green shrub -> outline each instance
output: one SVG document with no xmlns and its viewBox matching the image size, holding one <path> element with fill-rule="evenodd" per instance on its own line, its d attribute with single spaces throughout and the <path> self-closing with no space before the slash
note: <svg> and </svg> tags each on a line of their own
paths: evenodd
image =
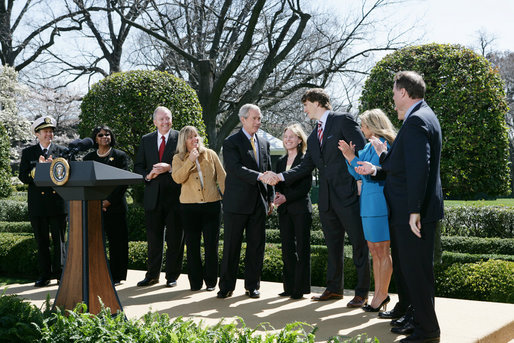
<svg viewBox="0 0 514 343">
<path fill-rule="evenodd" d="M 445 209 L 445 217 L 442 222 L 441 233 L 444 236 L 464 236 L 485 237 L 514 238 L 514 208 L 503 206 L 453 206 Z"/>
<path fill-rule="evenodd" d="M 493 259 L 497 260 L 514 261 L 514 255 L 502 254 L 504 255 L 496 254 L 474 254 L 454 252 L 442 252 L 442 264 L 447 265 L 458 263 L 473 263 L 481 261 L 485 261 Z"/>
<path fill-rule="evenodd" d="M 392 98 L 393 75 L 400 70 L 413 70 L 419 72 L 424 78 L 427 88 L 425 99 L 438 116 L 443 134 L 441 165 L 441 180 L 445 197 L 450 198 L 469 199 L 499 196 L 509 194 L 510 190 L 509 149 L 505 118 L 508 108 L 505 98 L 504 85 L 498 72 L 487 59 L 466 48 L 456 45 L 427 44 L 419 46 L 406 47 L 386 56 L 372 69 L 363 89 L 360 111 L 379 107 L 386 112 L 396 127 L 400 127 Z"/>
<path fill-rule="evenodd" d="M 506 261 L 489 260 L 484 262 L 460 264 L 453 264 L 437 276 L 436 281 L 436 294 L 439 296 L 484 301 L 492 301 L 514 303 L 514 262 Z"/>
<path fill-rule="evenodd" d="M 15 233 L 32 233 L 33 231 L 30 222 L 14 222 L 0 221 L 0 233 L 2 232 Z"/>
<path fill-rule="evenodd" d="M 459 252 L 473 254 L 499 254 L 512 255 L 514 252 L 514 238 L 485 238 L 473 237 L 451 236 L 444 236 L 442 239 L 442 247 L 443 251 Z"/>
<path fill-rule="evenodd" d="M 25 201 L 15 201 L 7 199 L 0 199 L 0 221 L 18 222 L 27 221 L 29 220 L 27 202 Z"/>
<path fill-rule="evenodd" d="M 28 278 L 34 278 L 38 275 L 37 248 L 33 235 L 25 235 L 6 233 L 0 233 L 0 274 L 12 276 L 22 276 Z"/>
<path fill-rule="evenodd" d="M 128 229 L 129 241 L 146 241 L 147 237 L 146 236 L 146 232 L 145 215 L 144 208 L 140 204 L 134 203 L 128 205 L 127 220 Z"/>
<path fill-rule="evenodd" d="M 34 342 L 40 338 L 40 334 L 37 328 L 38 326 L 42 326 L 44 317 L 43 314 L 36 306 L 24 301 L 16 295 L 5 295 L 5 289 L 0 298 L 0 342 L 11 342 L 15 343 L 22 342 Z M 47 309 L 50 303 L 47 300 Z"/>
<path fill-rule="evenodd" d="M 316 329 L 305 323 L 294 323 L 288 324 L 278 333 L 267 332 L 268 329 L 275 330 L 267 323 L 261 323 L 258 328 L 266 329 L 265 333 L 256 332 L 258 330 L 247 327 L 241 318 L 236 322 L 228 324 L 219 323 L 213 326 L 205 326 L 195 323 L 191 320 L 185 320 L 180 317 L 172 321 L 167 314 L 152 313 L 150 312 L 144 315 L 141 320 L 128 320 L 122 315 L 112 316 L 109 310 L 103 309 L 99 315 L 88 314 L 86 306 L 82 304 L 77 306 L 74 311 L 67 311 L 66 315 L 60 312 L 55 313 L 52 317 L 45 320 L 41 328 L 41 342 L 55 343 L 62 342 L 148 342 L 195 342 L 199 343 L 224 342 L 230 343 L 243 342 L 284 342 L 314 342 Z"/>
<path fill-rule="evenodd" d="M 6 130 L 3 124 L 0 123 L 0 197 L 3 198 L 8 197 L 12 193 L 13 189 L 11 185 L 10 179 L 11 175 L 10 158 L 10 141 Z M 1 108 L 3 111 L 3 106 Z"/>
<path fill-rule="evenodd" d="M 154 130 L 152 115 L 157 106 L 166 106 L 171 110 L 173 117 L 173 128 L 179 129 L 186 125 L 192 125 L 198 128 L 199 134 L 205 138 L 205 127 L 201 116 L 202 110 L 195 91 L 183 80 L 165 72 L 141 70 L 115 73 L 93 85 L 82 101 L 79 128 L 79 132 L 82 137 L 89 137 L 93 128 L 101 124 L 107 124 L 116 135 L 118 148 L 124 151 L 133 159 L 142 136 Z"/>
</svg>

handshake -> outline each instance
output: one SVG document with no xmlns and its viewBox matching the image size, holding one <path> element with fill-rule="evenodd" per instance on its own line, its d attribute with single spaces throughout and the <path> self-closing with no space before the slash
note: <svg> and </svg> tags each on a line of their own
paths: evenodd
<svg viewBox="0 0 514 343">
<path fill-rule="evenodd" d="M 259 179 L 259 181 L 260 181 L 266 184 L 274 186 L 279 182 L 282 181 L 279 176 L 279 175 L 271 171 L 267 171 L 263 173 Z"/>
</svg>

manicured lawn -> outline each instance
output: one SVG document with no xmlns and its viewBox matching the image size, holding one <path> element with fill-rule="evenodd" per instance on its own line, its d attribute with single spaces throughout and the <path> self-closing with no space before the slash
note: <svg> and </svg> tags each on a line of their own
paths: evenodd
<svg viewBox="0 0 514 343">
<path fill-rule="evenodd" d="M 455 200 L 445 200 L 444 203 L 445 207 L 457 206 L 461 205 L 474 206 L 505 206 L 514 207 L 514 198 L 499 198 L 501 199 L 491 200 L 479 200 L 475 201 Z"/>
</svg>

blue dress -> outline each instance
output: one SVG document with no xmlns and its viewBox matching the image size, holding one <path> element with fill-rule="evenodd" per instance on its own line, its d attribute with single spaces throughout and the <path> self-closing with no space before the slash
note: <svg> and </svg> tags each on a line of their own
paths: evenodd
<svg viewBox="0 0 514 343">
<path fill-rule="evenodd" d="M 379 157 L 371 143 L 367 143 L 363 149 L 359 151 L 354 159 L 349 164 L 347 161 L 349 173 L 357 180 L 362 180 L 362 186 L 360 198 L 360 211 L 365 239 L 371 242 L 378 242 L 390 240 L 388 218 L 388 210 L 383 190 L 385 181 L 381 180 L 373 180 L 370 176 L 357 174 L 354 168 L 358 166 L 357 161 L 366 161 L 372 163 L 373 165 L 380 166 Z M 383 138 L 379 139 L 384 142 Z"/>
</svg>

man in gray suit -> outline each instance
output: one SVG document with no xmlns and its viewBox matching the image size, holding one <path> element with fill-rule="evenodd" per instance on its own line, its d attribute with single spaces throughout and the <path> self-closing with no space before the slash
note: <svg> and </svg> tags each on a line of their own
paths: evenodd
<svg viewBox="0 0 514 343">
<path fill-rule="evenodd" d="M 148 286 L 158 283 L 162 262 L 163 239 L 164 235 L 167 244 L 166 259 L 166 287 L 176 287 L 176 281 L 181 272 L 184 248 L 183 233 L 179 215 L 179 204 L 180 186 L 174 182 L 171 176 L 171 166 L 177 143 L 178 131 L 172 129 L 172 115 L 170 110 L 161 106 L 154 111 L 153 120 L 157 130 L 144 136 L 141 141 L 135 160 L 134 171 L 143 176 L 145 181 L 144 202 L 148 247 L 147 273 L 144 279 L 136 285 L 141 286 Z"/>
</svg>

